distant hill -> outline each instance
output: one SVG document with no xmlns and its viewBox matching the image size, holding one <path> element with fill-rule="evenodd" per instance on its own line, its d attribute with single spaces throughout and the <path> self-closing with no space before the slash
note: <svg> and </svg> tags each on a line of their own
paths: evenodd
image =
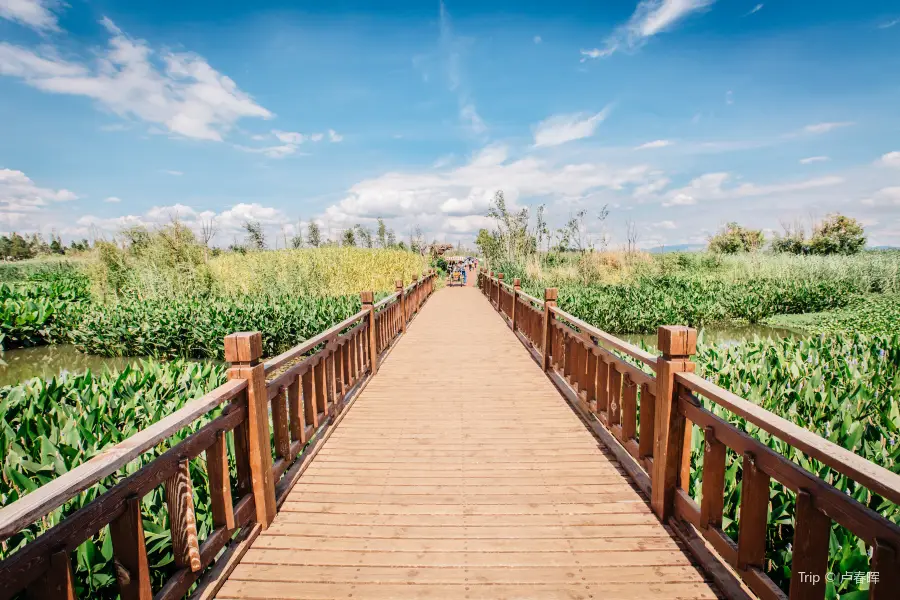
<svg viewBox="0 0 900 600">
<path fill-rule="evenodd" d="M 676 244 L 672 245 L 652 247 L 646 251 L 653 254 L 673 252 L 689 252 L 702 250 L 706 248 L 706 244 Z"/>
</svg>

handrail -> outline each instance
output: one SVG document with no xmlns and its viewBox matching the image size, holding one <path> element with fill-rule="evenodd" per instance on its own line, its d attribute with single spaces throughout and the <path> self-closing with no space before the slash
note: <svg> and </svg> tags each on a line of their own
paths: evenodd
<svg viewBox="0 0 900 600">
<path fill-rule="evenodd" d="M 363 318 L 368 314 L 368 310 L 361 310 L 343 321 L 335 325 L 323 332 L 286 351 L 264 362 L 264 366 L 267 374 L 288 362 L 305 354 L 320 344 L 326 342 L 346 328 Z"/>
<path fill-rule="evenodd" d="M 539 305 L 543 307 L 544 305 L 544 301 L 530 295 L 525 292 L 518 290 L 516 296 L 524 298 L 529 301 L 535 304 Z"/>
<path fill-rule="evenodd" d="M 676 381 L 692 391 L 708 398 L 712 401 L 770 434 L 788 443 L 799 450 L 868 488 L 894 503 L 900 505 L 900 476 L 830 441 L 724 389 L 693 373 L 675 373 Z"/>
<path fill-rule="evenodd" d="M 592 336 L 608 344 L 614 348 L 642 362 L 655 369 L 657 361 L 657 356 L 649 353 L 629 343 L 599 329 L 568 313 L 556 306 L 552 306 L 550 310 L 553 314 L 566 320 Z"/>
<path fill-rule="evenodd" d="M 689 327 L 665 326 L 658 329 L 658 348 L 662 356 L 654 356 L 592 326 L 556 307 L 557 289 L 547 288 L 542 308 L 514 301 L 522 291 L 504 292 L 501 279 L 482 271 L 479 280 L 484 294 L 547 373 L 549 378 L 612 452 L 637 486 L 649 496 L 653 512 L 685 542 L 719 585 L 744 598 L 746 587 L 766 600 L 787 597 L 766 572 L 771 484 L 773 480 L 796 495 L 790 598 L 824 598 L 829 560 L 829 536 L 836 523 L 869 546 L 870 572 L 881 576 L 869 586 L 869 600 L 894 599 L 900 586 L 900 526 L 880 514 L 872 501 L 858 500 L 776 450 L 705 406 L 702 397 L 783 443 L 866 489 L 868 493 L 900 506 L 900 476 L 694 374 L 697 331 Z M 724 511 L 726 497 L 726 457 L 729 451 L 736 453 L 743 475 L 727 484 L 741 486 L 739 505 Z M 652 375 L 596 343 L 604 343 L 654 368 Z M 737 541 L 724 530 L 724 515 L 739 511 Z M 692 464 L 697 427 L 703 440 L 703 459 L 696 465 Z M 694 472 L 699 472 L 702 490 L 691 489 Z"/>
<path fill-rule="evenodd" d="M 261 363 L 262 337 L 258 331 L 229 334 L 224 340 L 228 382 L 68 472 L 0 510 L 0 541 L 21 534 L 26 541 L 0 561 L 0 600 L 26 593 L 30 597 L 73 598 L 76 574 L 70 554 L 102 531 L 111 537 L 117 583 L 121 597 L 148 598 L 151 593 L 151 569 L 141 513 L 146 497 L 161 486 L 169 519 L 174 567 L 153 597 L 157 600 L 181 599 L 196 582 L 200 586 L 194 593 L 208 598 L 215 594 L 255 537 L 272 523 L 280 505 L 347 409 L 376 373 L 379 365 L 433 292 L 433 271 L 416 280 L 410 296 L 396 292 L 375 305 L 373 291 L 361 292 L 363 310 L 269 361 Z M 33 539 L 30 527 L 56 509 L 191 424 L 199 426 L 135 472 L 121 478 Z M 192 476 L 196 468 L 205 470 L 209 503 L 202 506 L 211 513 L 213 527 L 199 540 Z M 197 420 L 227 401 L 221 413 L 200 426 Z M 286 364 L 291 365 L 267 382 L 266 373 Z M 234 466 L 238 479 L 233 483 L 229 464 Z M 290 362 L 319 347 L 303 360 Z"/>
<path fill-rule="evenodd" d="M 231 380 L 199 398 L 188 403 L 180 409 L 112 447 L 106 448 L 86 462 L 51 481 L 7 506 L 0 508 L 0 541 L 7 539 L 16 533 L 23 527 L 61 506 L 84 490 L 102 480 L 176 432 L 216 407 L 236 397 L 247 388 L 247 380 Z"/>
</svg>

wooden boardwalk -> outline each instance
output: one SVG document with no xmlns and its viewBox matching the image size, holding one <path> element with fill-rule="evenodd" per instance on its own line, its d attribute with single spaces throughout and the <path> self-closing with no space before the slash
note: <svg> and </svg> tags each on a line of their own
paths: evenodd
<svg viewBox="0 0 900 600">
<path fill-rule="evenodd" d="M 257 538 L 218 594 L 221 599 L 337 598 L 549 598 L 660 599 L 718 597 L 708 582 L 613 459 L 594 438 L 476 288 L 443 289 L 430 300 L 292 490 L 273 524 Z"/>
</svg>

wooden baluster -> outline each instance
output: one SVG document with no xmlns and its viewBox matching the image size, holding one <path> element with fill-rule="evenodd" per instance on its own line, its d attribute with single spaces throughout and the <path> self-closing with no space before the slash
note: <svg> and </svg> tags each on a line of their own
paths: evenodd
<svg viewBox="0 0 900 600">
<path fill-rule="evenodd" d="M 306 443 L 305 434 L 305 418 L 301 401 L 300 376 L 294 378 L 287 387 L 287 393 L 290 433 L 291 440 L 300 442 L 301 446 Z"/>
<path fill-rule="evenodd" d="M 789 596 L 791 600 L 820 600 L 824 598 L 826 585 L 825 574 L 828 567 L 828 561 L 831 526 L 831 519 L 814 507 L 813 497 L 802 489 L 797 492 L 797 498 L 792 555 L 792 571 Z"/>
<path fill-rule="evenodd" d="M 597 413 L 607 413 L 608 419 L 609 405 L 609 382 L 610 364 L 606 362 L 602 354 L 598 357 L 597 368 Z"/>
<path fill-rule="evenodd" d="M 626 372 L 623 383 L 623 390 L 621 404 L 621 412 L 622 434 L 623 441 L 629 441 L 635 437 L 637 424 L 637 386 Z"/>
<path fill-rule="evenodd" d="M 350 370 L 350 355 L 351 345 L 348 339 L 344 338 L 342 341 L 342 376 L 344 395 L 346 396 L 347 393 L 352 386 L 352 382 Z"/>
<path fill-rule="evenodd" d="M 884 541 L 877 539 L 873 548 L 873 556 L 869 572 L 878 579 L 870 584 L 870 591 L 869 600 L 883 600 L 896 599 L 897 592 L 900 588 L 900 554 Z"/>
<path fill-rule="evenodd" d="M 346 391 L 343 374 L 343 358 L 344 346 L 341 339 L 337 338 L 334 343 L 334 369 L 335 385 L 336 403 L 342 403 Z"/>
<path fill-rule="evenodd" d="M 678 326 L 664 326 L 659 328 L 657 346 L 663 355 L 657 359 L 657 407 L 655 413 L 654 436 L 654 460 L 651 481 L 651 507 L 658 518 L 665 522 L 673 515 L 674 497 L 680 474 L 684 440 L 684 416 L 677 410 L 678 392 L 674 375 L 679 372 L 694 372 L 694 364 L 689 357 L 696 353 L 697 332 L 693 328 Z"/>
<path fill-rule="evenodd" d="M 51 553 L 49 564 L 45 572 L 33 583 L 27 588 L 27 596 L 36 600 L 77 600 L 74 584 L 74 578 L 69 554 L 64 548 Z"/>
<path fill-rule="evenodd" d="M 320 416 L 320 420 L 324 420 L 329 414 L 329 407 L 327 403 L 326 386 L 326 379 L 325 362 L 324 358 L 320 357 L 316 360 L 314 367 L 316 391 L 315 390 L 316 404 L 316 409 Z"/>
<path fill-rule="evenodd" d="M 517 320 L 517 313 L 520 312 L 518 308 L 518 296 L 521 286 L 519 277 L 513 280 L 513 286 L 511 315 L 512 327 L 513 332 L 515 333 L 519 327 Z"/>
<path fill-rule="evenodd" d="M 346 341 L 348 351 L 347 362 L 348 384 L 352 387 L 356 382 L 356 350 L 357 350 L 355 341 L 356 337 L 355 332 L 350 334 Z"/>
<path fill-rule="evenodd" d="M 608 425 L 611 426 L 621 424 L 621 403 L 622 375 L 618 370 L 615 364 L 611 363 L 609 369 L 608 389 L 609 393 L 608 418 Z"/>
<path fill-rule="evenodd" d="M 213 445 L 205 451 L 206 457 L 211 509 L 214 527 L 232 530 L 236 527 L 234 515 L 229 473 L 226 431 L 218 431 Z"/>
<path fill-rule="evenodd" d="M 250 461 L 249 423 L 245 418 L 232 432 L 233 440 L 235 451 L 236 477 L 236 486 L 238 495 L 243 496 L 248 493 L 252 493 L 252 481 Z"/>
<path fill-rule="evenodd" d="M 125 502 L 124 512 L 108 525 L 114 552 L 114 567 L 121 600 L 152 600 L 153 596 L 141 514 L 141 499 L 136 496 L 130 496 Z"/>
<path fill-rule="evenodd" d="M 331 347 L 325 359 L 326 389 L 326 397 L 329 408 L 329 412 L 333 414 L 337 408 L 336 383 L 335 375 L 334 346 L 333 342 L 328 345 Z"/>
<path fill-rule="evenodd" d="M 544 306 L 542 328 L 541 346 L 542 358 L 542 367 L 545 372 L 550 370 L 553 337 L 555 337 L 552 332 L 553 316 L 550 310 L 555 306 L 559 291 L 555 288 L 546 288 L 544 295 Z"/>
<path fill-rule="evenodd" d="M 682 449 L 682 457 L 680 462 L 681 470 L 679 477 L 680 485 L 682 490 L 689 493 L 690 475 L 692 468 L 691 460 L 692 454 L 693 424 L 689 419 L 684 418 L 684 435 Z"/>
<path fill-rule="evenodd" d="M 271 411 L 273 427 L 273 433 L 276 456 L 285 460 L 290 460 L 290 437 L 288 413 L 286 402 L 287 400 L 286 387 L 281 385 L 278 392 L 272 401 Z"/>
<path fill-rule="evenodd" d="M 503 307 L 501 303 L 501 294 L 503 290 L 502 283 L 504 279 L 504 274 L 499 272 L 498 276 L 497 291 L 497 304 L 499 312 L 503 315 Z"/>
<path fill-rule="evenodd" d="M 743 456 L 742 469 L 742 479 L 739 526 L 737 569 L 745 570 L 752 566 L 762 569 L 765 556 L 767 522 L 769 502 L 769 492 L 770 476 L 758 468 L 754 455 L 750 452 L 745 452 Z"/>
<path fill-rule="evenodd" d="M 724 503 L 724 494 L 726 455 L 727 447 L 716 438 L 713 426 L 707 426 L 704 431 L 704 458 L 702 474 L 702 487 L 700 507 L 701 515 L 701 526 L 705 528 L 710 527 L 721 528 Z"/>
<path fill-rule="evenodd" d="M 260 361 L 262 350 L 261 334 L 257 332 L 244 332 L 228 335 L 225 339 L 225 358 L 231 365 L 227 373 L 228 379 L 246 379 L 248 384 L 247 393 L 248 405 L 247 426 L 247 437 L 251 483 L 255 501 L 256 519 L 263 529 L 267 528 L 274 518 L 276 511 L 268 415 L 269 413 L 264 366 Z"/>
<path fill-rule="evenodd" d="M 319 423 L 316 396 L 315 373 L 311 364 L 302 375 L 302 381 L 303 399 L 306 417 L 305 423 L 313 426 L 313 430 L 318 429 Z"/>
<path fill-rule="evenodd" d="M 590 410 L 596 410 L 597 373 L 598 356 L 595 353 L 594 347 L 591 347 L 587 353 L 586 378 L 586 401 Z"/>
<path fill-rule="evenodd" d="M 189 460 L 181 460 L 178 465 L 176 471 L 165 483 L 165 496 L 169 516 L 173 555 L 175 564 L 179 567 L 189 569 L 193 572 L 198 572 L 201 568 L 201 562 L 192 494 L 192 488 L 189 471 Z"/>
<path fill-rule="evenodd" d="M 394 288 L 399 295 L 396 299 L 400 309 L 400 331 L 406 334 L 406 298 L 403 293 L 403 279 L 399 279 L 394 282 Z"/>
<path fill-rule="evenodd" d="M 639 455 L 641 459 L 653 457 L 656 399 L 651 393 L 647 384 L 641 385 L 640 402 L 640 414 L 639 449 Z"/>
</svg>

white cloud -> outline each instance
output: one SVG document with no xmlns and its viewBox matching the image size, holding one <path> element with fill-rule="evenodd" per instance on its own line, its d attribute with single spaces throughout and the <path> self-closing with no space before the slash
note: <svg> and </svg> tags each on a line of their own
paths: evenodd
<svg viewBox="0 0 900 600">
<path fill-rule="evenodd" d="M 176 170 L 163 170 L 163 172 L 169 175 L 174 176 L 182 176 L 183 172 Z"/>
<path fill-rule="evenodd" d="M 343 136 L 337 133 L 335 130 L 329 129 L 328 132 L 329 140 L 334 143 L 337 143 L 342 141 L 343 140 Z"/>
<path fill-rule="evenodd" d="M 109 203 L 120 203 L 121 199 L 117 197 L 113 196 L 112 196 L 105 198 L 104 202 Z"/>
<path fill-rule="evenodd" d="M 598 58 L 609 56 L 618 50 L 638 48 L 645 43 L 647 39 L 670 29 L 676 24 L 692 14 L 705 9 L 714 4 L 715 0 L 641 0 L 627 23 L 618 27 L 605 42 L 605 49 L 586 52 L 582 50 L 583 62 L 587 57 Z"/>
<path fill-rule="evenodd" d="M 320 133 L 314 133 L 309 136 L 310 141 L 314 142 L 318 142 L 322 140 L 324 136 L 324 134 Z"/>
<path fill-rule="evenodd" d="M 634 150 L 650 149 L 654 149 L 661 148 L 673 145 L 674 141 L 661 139 L 645 143 L 635 147 Z"/>
<path fill-rule="evenodd" d="M 875 192 L 872 197 L 861 200 L 861 203 L 868 206 L 900 206 L 900 187 L 895 186 L 880 189 Z"/>
<path fill-rule="evenodd" d="M 534 147 L 541 147 L 556 146 L 567 142 L 592 136 L 598 125 L 606 119 L 612 107 L 608 106 L 595 114 L 580 113 L 564 115 L 557 115 L 549 118 L 537 125 L 534 134 Z"/>
<path fill-rule="evenodd" d="M 595 48 L 588 50 L 581 49 L 581 53 L 582 57 L 580 62 L 585 62 L 589 58 L 593 59 L 602 58 L 609 56 L 615 52 L 615 47 L 600 50 L 599 48 Z"/>
<path fill-rule="evenodd" d="M 855 124 L 854 122 L 822 122 L 824 123 L 819 123 L 807 125 L 804 129 L 805 133 L 817 134 L 830 132 L 835 129 L 851 126 Z"/>
<path fill-rule="evenodd" d="M 467 103 L 460 108 L 460 112 L 459 114 L 461 122 L 469 128 L 473 132 L 477 134 L 481 134 L 485 132 L 487 128 L 484 122 L 478 113 L 473 103 Z"/>
<path fill-rule="evenodd" d="M 727 105 L 731 105 L 734 104 L 733 90 L 728 90 L 726 93 L 725 97 L 725 101 Z"/>
<path fill-rule="evenodd" d="M 895 26 L 900 23 L 900 18 L 896 19 L 893 19 L 882 23 L 878 25 L 879 30 L 880 29 L 887 29 Z"/>
<path fill-rule="evenodd" d="M 4 18 L 41 31 L 58 31 L 57 18 L 50 9 L 57 4 L 52 0 L 0 0 L 0 18 Z"/>
<path fill-rule="evenodd" d="M 766 185 L 760 185 L 749 183 L 726 187 L 726 183 L 732 179 L 732 174 L 725 172 L 716 172 L 702 175 L 690 181 L 688 185 L 682 188 L 669 191 L 663 199 L 662 205 L 667 207 L 676 206 L 692 205 L 702 201 L 724 200 L 776 195 L 838 185 L 845 181 L 842 177 L 830 176 L 800 181 Z"/>
<path fill-rule="evenodd" d="M 812 157 L 807 157 L 799 160 L 799 163 L 804 165 L 809 164 L 820 162 L 825 162 L 831 159 L 827 156 L 810 156 Z"/>
<path fill-rule="evenodd" d="M 287 132 L 276 130 L 271 131 L 279 141 L 289 144 L 300 145 L 308 138 L 304 134 L 295 132 Z"/>
<path fill-rule="evenodd" d="M 900 168 L 900 151 L 893 151 L 885 154 L 878 160 L 878 164 L 884 166 L 895 168 Z"/>
<path fill-rule="evenodd" d="M 536 44 L 540 44 L 542 43 L 542 39 L 541 36 L 537 35 L 535 37 L 534 35 L 533 42 Z"/>
<path fill-rule="evenodd" d="M 155 54 L 146 41 L 131 39 L 105 17 L 102 22 L 112 36 L 108 48 L 96 51 L 96 64 L 66 61 L 54 49 L 43 47 L 37 52 L 4 42 L 0 43 L 0 74 L 20 78 L 33 87 L 51 93 L 85 96 L 96 101 L 106 109 L 123 117 L 132 116 L 163 128 L 173 134 L 195 139 L 220 141 L 240 118 L 272 118 L 273 114 L 258 104 L 229 78 L 212 68 L 202 56 L 191 53 L 165 51 Z"/>
<path fill-rule="evenodd" d="M 763 2 L 758 4 L 753 7 L 745 16 L 748 16 L 760 11 L 764 6 Z"/>
<path fill-rule="evenodd" d="M 652 227 L 669 230 L 673 230 L 677 228 L 677 224 L 673 221 L 669 220 L 666 220 L 658 222 L 652 224 Z"/>
<path fill-rule="evenodd" d="M 67 189 L 56 190 L 39 186 L 21 171 L 9 169 L 0 169 L 0 222 L 11 230 L 19 228 L 26 230 L 36 230 L 45 222 L 46 208 L 52 204 L 73 201 L 79 197 Z"/>
<path fill-rule="evenodd" d="M 320 219 L 336 226 L 345 226 L 379 217 L 392 220 L 392 225 L 399 231 L 405 231 L 408 226 L 419 225 L 436 237 L 474 233 L 478 228 L 493 225 L 485 215 L 496 190 L 503 190 L 509 207 L 516 210 L 521 199 L 540 199 L 554 202 L 583 197 L 598 191 L 618 190 L 648 182 L 649 170 L 643 165 L 621 167 L 597 163 L 561 164 L 527 155 L 523 158 L 511 158 L 509 148 L 501 145 L 492 145 L 484 148 L 464 165 L 411 173 L 393 172 L 357 183 L 340 202 L 328 207 Z"/>
<path fill-rule="evenodd" d="M 142 214 L 129 214 L 113 217 L 102 217 L 94 215 L 85 215 L 77 219 L 74 226 L 60 228 L 62 232 L 74 236 L 84 236 L 91 232 L 105 236 L 115 236 L 124 229 L 138 226 L 150 229 L 170 223 L 174 218 L 199 234 L 203 222 L 214 221 L 217 232 L 214 242 L 223 245 L 231 243 L 235 238 L 242 240 L 244 236 L 243 224 L 249 221 L 257 221 L 262 225 L 271 246 L 275 245 L 276 235 L 280 236 L 283 227 L 291 235 L 295 229 L 294 221 L 286 216 L 281 210 L 256 203 L 240 203 L 218 213 L 210 210 L 201 210 L 182 204 L 155 206 Z"/>
</svg>

